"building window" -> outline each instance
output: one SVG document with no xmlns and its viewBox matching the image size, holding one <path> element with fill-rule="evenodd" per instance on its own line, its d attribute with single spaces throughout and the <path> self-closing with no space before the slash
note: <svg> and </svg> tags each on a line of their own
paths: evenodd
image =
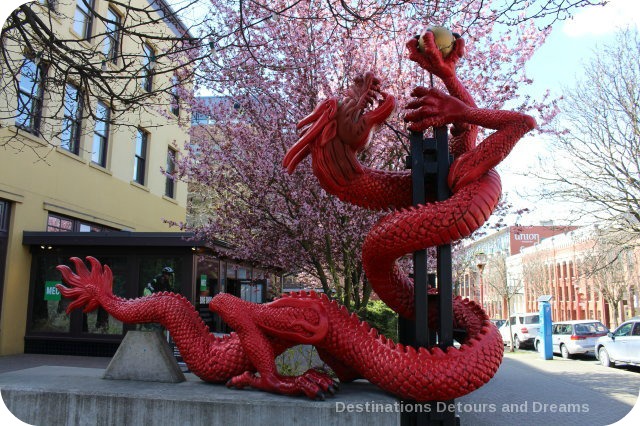
<svg viewBox="0 0 640 426">
<path fill-rule="evenodd" d="M 9 219 L 9 211 L 10 205 L 8 201 L 2 200 L 0 198 L 0 232 L 4 232 L 8 231 Z"/>
<path fill-rule="evenodd" d="M 0 199 L 0 311 L 2 306 L 4 279 L 4 274 L 6 262 L 8 241 L 9 237 L 9 218 L 11 205 L 8 201 Z"/>
<path fill-rule="evenodd" d="M 142 129 L 138 129 L 136 134 L 135 147 L 134 163 L 133 178 L 134 181 L 141 185 L 145 185 L 145 175 L 146 163 L 147 151 L 148 133 Z"/>
<path fill-rule="evenodd" d="M 167 158 L 166 167 L 165 174 L 166 172 L 165 191 L 165 195 L 170 198 L 175 198 L 175 159 L 177 154 L 175 150 L 170 147 L 167 152 Z"/>
<path fill-rule="evenodd" d="M 56 10 L 57 2 L 58 4 L 57 0 L 38 0 L 39 3 L 47 7 L 52 10 Z"/>
<path fill-rule="evenodd" d="M 97 164 L 103 167 L 106 167 L 106 159 L 108 143 L 108 136 L 110 113 L 109 107 L 101 101 L 98 101 L 96 111 L 96 120 L 93 139 L 92 161 Z"/>
<path fill-rule="evenodd" d="M 25 58 L 21 67 L 18 84 L 16 126 L 36 135 L 39 134 L 43 97 L 43 80 L 45 73 L 45 68 L 39 61 L 31 58 Z"/>
<path fill-rule="evenodd" d="M 107 12 L 105 24 L 105 30 L 106 36 L 105 36 L 103 53 L 107 59 L 115 63 L 119 55 L 120 45 L 120 35 L 122 24 L 120 15 L 110 7 Z"/>
<path fill-rule="evenodd" d="M 180 107 L 179 102 L 180 102 L 179 93 L 179 86 L 180 82 L 177 76 L 174 75 L 172 78 L 171 99 L 171 111 L 175 116 L 179 116 Z"/>
<path fill-rule="evenodd" d="M 91 222 L 64 216 L 52 213 L 49 212 L 47 222 L 47 232 L 103 232 L 114 231 L 117 229 Z"/>
<path fill-rule="evenodd" d="M 73 220 L 65 217 L 49 214 L 47 222 L 47 232 L 73 232 Z"/>
<path fill-rule="evenodd" d="M 155 64 L 155 53 L 152 47 L 146 43 L 143 43 L 143 52 L 144 56 L 143 61 L 141 75 L 141 87 L 148 92 L 152 91 L 153 71 Z"/>
<path fill-rule="evenodd" d="M 79 146 L 81 130 L 82 112 L 82 93 L 78 87 L 71 83 L 67 83 L 66 86 L 64 100 L 64 115 L 63 126 L 61 136 L 61 147 L 66 150 L 75 154 L 79 154 Z"/>
<path fill-rule="evenodd" d="M 80 36 L 84 39 L 88 39 L 91 37 L 92 15 L 93 0 L 76 0 L 76 6 L 73 25 L 73 29 L 76 34 Z"/>
</svg>

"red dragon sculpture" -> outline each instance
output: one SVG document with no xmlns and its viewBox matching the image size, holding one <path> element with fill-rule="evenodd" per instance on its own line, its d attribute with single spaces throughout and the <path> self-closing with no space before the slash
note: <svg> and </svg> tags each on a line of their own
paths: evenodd
<svg viewBox="0 0 640 426">
<path fill-rule="evenodd" d="M 252 304 L 225 293 L 213 297 L 210 305 L 236 332 L 220 339 L 211 334 L 189 301 L 179 295 L 165 292 L 135 299 L 122 299 L 112 294 L 112 271 L 89 256 L 90 271 L 79 258 L 72 258 L 77 273 L 65 265 L 58 266 L 68 287 L 58 285 L 60 293 L 73 300 L 67 311 L 84 306 L 85 313 L 101 306 L 115 318 L 128 323 L 160 322 L 170 332 L 190 370 L 203 380 L 240 388 L 249 387 L 276 393 L 320 398 L 337 390 L 337 383 L 324 372 L 310 370 L 299 376 L 284 376 L 278 373 L 274 359 L 287 348 L 299 344 L 312 344 L 342 382 L 364 378 L 403 399 L 419 401 L 454 399 L 472 391 L 489 381 L 499 367 L 504 352 L 501 337 L 480 306 L 470 300 L 454 299 L 454 326 L 466 330 L 466 337 L 459 348 L 416 348 L 393 343 L 326 296 L 301 291 L 266 304 Z M 453 194 L 449 200 L 411 207 L 411 174 L 368 169 L 358 162 L 357 154 L 366 145 L 373 131 L 387 119 L 395 108 L 395 99 L 380 90 L 380 81 L 370 73 L 358 78 L 342 100 L 330 99 L 321 103 L 314 112 L 300 122 L 301 137 L 285 156 L 283 166 L 291 173 L 306 156 L 311 155 L 313 170 L 323 188 L 343 200 L 370 209 L 385 209 L 390 211 L 369 233 L 363 246 L 363 261 L 367 276 L 378 295 L 403 317 L 413 318 L 413 285 L 396 264 L 396 259 L 408 253 L 430 246 L 448 243 L 469 235 L 486 221 L 497 204 L 501 193 L 500 178 L 493 169 L 510 151 L 518 140 L 536 124 L 532 118 L 516 112 L 479 109 L 455 74 L 455 65 L 463 54 L 464 41 L 458 38 L 451 54 L 444 59 L 428 32 L 421 52 L 415 38 L 407 44 L 412 60 L 443 80 L 449 95 L 433 89 L 415 88 L 406 116 L 410 129 L 420 131 L 432 126 L 452 125 L 451 151 L 455 158 L 449 173 L 448 181 Z M 497 130 L 476 147 L 477 125 Z"/>
</svg>

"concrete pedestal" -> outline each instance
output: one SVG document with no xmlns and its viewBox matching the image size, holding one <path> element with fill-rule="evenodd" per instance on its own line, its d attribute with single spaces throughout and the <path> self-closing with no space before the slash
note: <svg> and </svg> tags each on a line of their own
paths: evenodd
<svg viewBox="0 0 640 426">
<path fill-rule="evenodd" d="M 168 343 L 160 331 L 128 331 L 104 374 L 104 379 L 150 381 L 176 383 L 186 380 L 173 355 Z"/>
<path fill-rule="evenodd" d="M 251 390 L 231 390 L 222 385 L 207 384 L 191 374 L 185 374 L 187 381 L 180 383 L 166 383 L 124 380 L 104 380 L 104 369 L 42 366 L 8 373 L 0 374 L 0 390 L 5 404 L 14 415 L 28 424 L 43 425 L 252 425 L 347 425 L 386 426 L 400 424 L 396 399 L 366 382 L 343 384 L 337 395 L 324 401 L 312 401 L 306 398 L 292 398 Z"/>
</svg>

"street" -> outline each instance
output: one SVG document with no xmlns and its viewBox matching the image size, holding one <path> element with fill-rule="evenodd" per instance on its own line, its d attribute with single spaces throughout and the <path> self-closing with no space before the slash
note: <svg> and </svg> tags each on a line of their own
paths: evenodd
<svg viewBox="0 0 640 426">
<path fill-rule="evenodd" d="M 521 350 L 511 354 L 506 348 L 504 361 L 495 377 L 486 385 L 471 394 L 456 400 L 462 425 L 505 425 L 509 424 L 530 425 L 539 425 L 547 423 L 571 425 L 608 425 L 619 421 L 629 412 L 636 402 L 640 389 L 640 367 L 624 366 L 613 368 L 604 368 L 595 358 L 583 357 L 567 360 L 555 355 L 553 360 L 543 360 L 538 353 L 531 350 Z"/>
</svg>

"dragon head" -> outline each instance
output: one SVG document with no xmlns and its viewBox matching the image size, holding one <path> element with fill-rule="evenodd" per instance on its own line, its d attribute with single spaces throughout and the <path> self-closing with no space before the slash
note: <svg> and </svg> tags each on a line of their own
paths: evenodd
<svg viewBox="0 0 640 426">
<path fill-rule="evenodd" d="M 336 188 L 343 186 L 353 178 L 354 173 L 359 173 L 362 169 L 355 157 L 366 145 L 375 129 L 383 123 L 391 114 L 395 107 L 395 98 L 380 90 L 381 81 L 370 72 L 356 78 L 341 102 L 332 97 L 320 103 L 313 112 L 299 122 L 297 128 L 300 132 L 300 139 L 289 149 L 284 158 L 283 165 L 291 175 L 298 164 L 311 153 L 313 169 L 324 188 L 330 192 L 335 193 Z"/>
</svg>

